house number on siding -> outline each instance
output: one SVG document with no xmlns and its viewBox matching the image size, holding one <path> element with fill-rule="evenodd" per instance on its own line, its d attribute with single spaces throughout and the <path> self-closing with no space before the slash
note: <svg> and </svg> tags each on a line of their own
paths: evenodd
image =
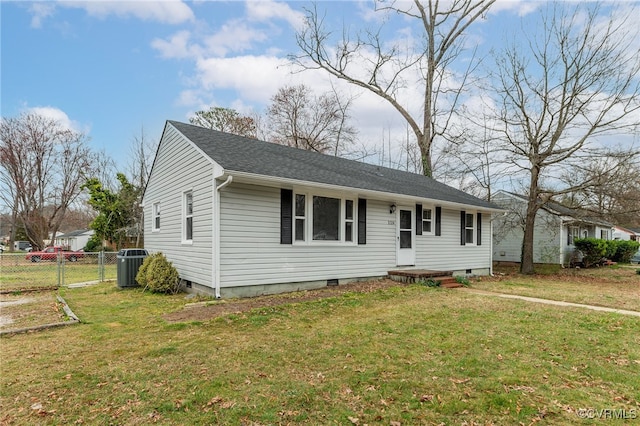
<svg viewBox="0 0 640 426">
<path fill-rule="evenodd" d="M 395 220 L 388 220 L 388 225 L 395 225 Z"/>
</svg>

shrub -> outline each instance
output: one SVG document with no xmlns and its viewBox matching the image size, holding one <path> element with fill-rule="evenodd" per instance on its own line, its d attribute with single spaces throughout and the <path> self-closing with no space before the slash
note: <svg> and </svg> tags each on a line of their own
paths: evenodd
<svg viewBox="0 0 640 426">
<path fill-rule="evenodd" d="M 421 285 L 429 287 L 438 287 L 440 286 L 440 282 L 430 278 L 425 280 L 420 280 L 419 283 Z"/>
<path fill-rule="evenodd" d="M 468 278 L 464 276 L 458 275 L 455 277 L 456 282 L 463 285 L 464 286 L 470 286 L 470 282 Z"/>
<path fill-rule="evenodd" d="M 604 240 L 593 238 L 580 238 L 574 240 L 574 245 L 583 255 L 582 261 L 585 267 L 590 267 L 594 265 L 600 264 L 602 260 L 606 257 L 608 244 L 606 240 Z"/>
<path fill-rule="evenodd" d="M 103 251 L 104 249 L 101 237 L 100 239 L 96 234 L 92 235 L 83 249 L 86 252 L 96 252 Z"/>
<path fill-rule="evenodd" d="M 604 257 L 611 260 L 616 261 L 615 257 L 617 249 L 617 245 L 618 241 L 612 240 L 607 240 L 605 244 L 606 250 L 605 255 Z"/>
<path fill-rule="evenodd" d="M 174 294 L 179 291 L 179 275 L 175 267 L 166 258 L 163 253 L 157 252 L 147 257 L 139 269 L 136 278 L 137 282 L 146 289 L 156 293 L 167 293 Z"/>
<path fill-rule="evenodd" d="M 624 240 L 615 240 L 610 242 L 614 249 L 614 253 L 611 257 L 612 260 L 617 262 L 624 263 L 630 263 L 632 257 L 638 250 L 640 243 L 636 241 Z"/>
</svg>

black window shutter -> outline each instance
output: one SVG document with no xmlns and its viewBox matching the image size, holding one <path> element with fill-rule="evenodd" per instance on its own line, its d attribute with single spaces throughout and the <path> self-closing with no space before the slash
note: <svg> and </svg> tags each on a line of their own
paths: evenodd
<svg viewBox="0 0 640 426">
<path fill-rule="evenodd" d="M 422 235 L 423 231 L 423 222 L 422 224 L 423 215 L 422 204 L 416 204 L 416 235 Z"/>
<path fill-rule="evenodd" d="M 466 217 L 466 213 L 465 211 L 461 211 L 460 219 L 460 241 L 461 245 L 465 245 L 466 243 L 465 235 L 466 233 L 466 225 L 465 221 Z"/>
<path fill-rule="evenodd" d="M 366 210 L 367 204 L 366 199 L 359 198 L 358 201 L 358 244 L 362 245 L 366 244 Z"/>
<path fill-rule="evenodd" d="M 293 191 L 286 189 L 281 189 L 281 213 L 280 236 L 280 244 L 292 244 L 292 228 L 293 222 L 292 218 L 293 202 Z"/>
<path fill-rule="evenodd" d="M 482 243 L 481 237 L 482 231 L 482 214 L 478 212 L 477 215 L 477 245 L 481 245 Z"/>
<path fill-rule="evenodd" d="M 435 207 L 435 235 L 437 236 L 441 236 L 441 207 L 437 206 L 439 207 Z"/>
</svg>

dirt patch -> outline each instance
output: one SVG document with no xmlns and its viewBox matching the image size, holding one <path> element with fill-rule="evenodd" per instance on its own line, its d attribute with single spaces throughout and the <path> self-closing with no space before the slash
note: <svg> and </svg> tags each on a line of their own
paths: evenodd
<svg viewBox="0 0 640 426">
<path fill-rule="evenodd" d="M 50 291 L 31 292 L 24 294 L 4 294 L 0 295 L 0 331 L 5 331 L 51 323 L 56 323 L 64 320 L 65 315 L 61 305 L 56 298 L 56 291 Z"/>
<path fill-rule="evenodd" d="M 221 300 L 212 302 L 191 303 L 185 306 L 182 310 L 170 313 L 163 316 L 166 321 L 173 322 L 205 321 L 229 314 L 246 312 L 255 309 L 316 300 L 338 296 L 348 292 L 369 293 L 380 289 L 403 285 L 389 279 L 382 279 L 372 281 L 354 282 L 344 285 L 324 287 L 320 289 L 281 294 L 240 299 Z"/>
</svg>

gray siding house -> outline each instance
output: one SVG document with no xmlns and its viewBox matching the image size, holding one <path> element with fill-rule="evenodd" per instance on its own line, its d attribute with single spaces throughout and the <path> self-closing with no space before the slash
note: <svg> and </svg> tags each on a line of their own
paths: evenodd
<svg viewBox="0 0 640 426">
<path fill-rule="evenodd" d="M 491 214 L 502 210 L 492 204 L 423 176 L 237 136 L 169 120 L 165 126 L 144 195 L 145 247 L 152 252 L 162 251 L 177 269 L 188 291 L 212 294 L 218 297 L 248 296 L 312 288 L 362 279 L 386 276 L 390 269 L 415 268 L 452 272 L 456 274 L 489 274 L 491 270 Z"/>
<path fill-rule="evenodd" d="M 573 244 L 574 238 L 598 238 L 608 240 L 613 239 L 613 226 L 603 221 L 588 217 L 578 210 L 569 208 L 553 202 L 549 202 L 537 212 L 534 233 L 534 263 L 560 264 L 568 267 L 580 257 Z M 497 191 L 492 198 L 492 202 L 507 210 L 507 214 L 498 216 L 494 219 L 493 236 L 493 261 L 520 262 L 521 258 L 524 231 L 523 227 L 527 201 L 525 197 L 505 191 Z"/>
<path fill-rule="evenodd" d="M 89 230 L 83 229 L 69 232 L 56 237 L 55 244 L 69 248 L 71 250 L 77 251 L 83 249 L 87 244 L 89 240 L 94 234 L 94 230 Z"/>
</svg>

